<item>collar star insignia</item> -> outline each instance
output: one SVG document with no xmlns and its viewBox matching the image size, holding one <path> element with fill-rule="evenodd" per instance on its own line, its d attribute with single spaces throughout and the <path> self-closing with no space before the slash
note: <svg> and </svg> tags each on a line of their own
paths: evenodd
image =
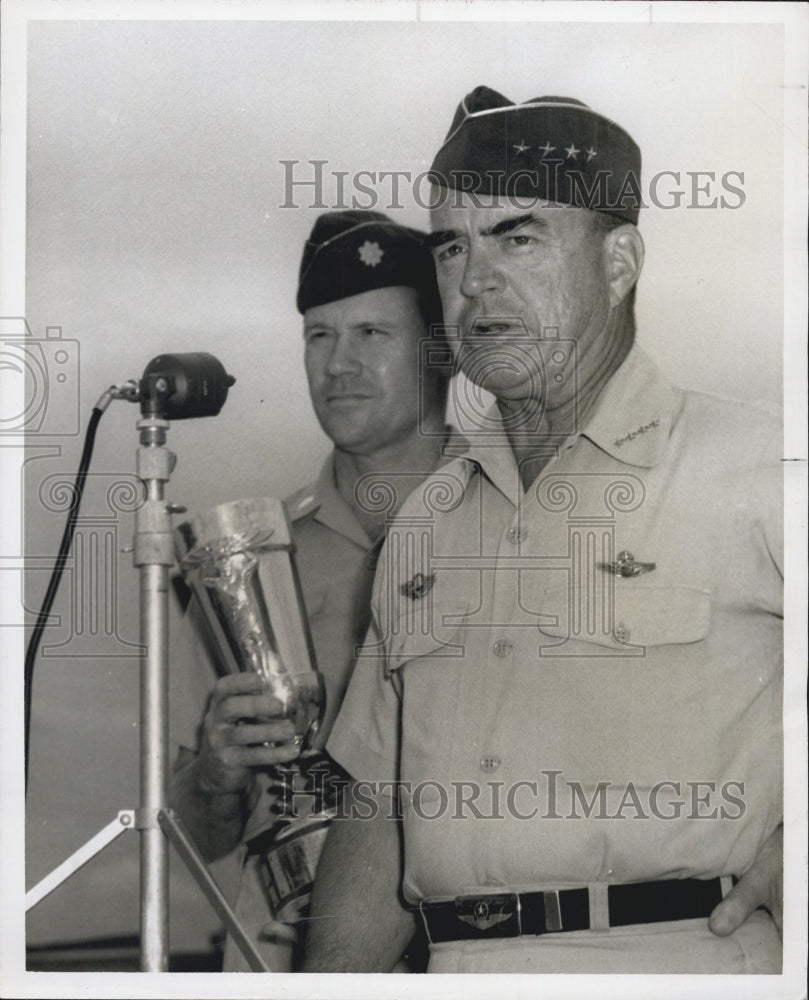
<svg viewBox="0 0 809 1000">
<path fill-rule="evenodd" d="M 529 150 L 531 147 L 525 144 L 523 139 L 519 144 L 513 146 L 516 154 L 522 154 Z"/>
<path fill-rule="evenodd" d="M 413 578 L 400 586 L 400 593 L 414 601 L 420 599 L 428 593 L 432 588 L 436 578 L 434 573 L 426 575 L 419 572 L 415 574 Z"/>
<path fill-rule="evenodd" d="M 549 155 L 553 151 L 555 151 L 556 147 L 551 145 L 547 140 L 544 146 L 539 146 L 538 149 L 542 150 L 543 157 Z"/>
<path fill-rule="evenodd" d="M 589 163 L 593 158 L 597 156 L 597 152 L 591 147 L 586 151 L 587 155 L 587 162 Z"/>
<path fill-rule="evenodd" d="M 372 242 L 367 240 L 358 249 L 358 254 L 361 262 L 367 266 L 374 267 L 380 263 L 384 253 L 377 241 Z"/>
<path fill-rule="evenodd" d="M 578 149 L 572 143 L 571 146 L 564 148 L 568 159 L 572 158 L 576 160 L 577 154 L 582 151 Z"/>
</svg>

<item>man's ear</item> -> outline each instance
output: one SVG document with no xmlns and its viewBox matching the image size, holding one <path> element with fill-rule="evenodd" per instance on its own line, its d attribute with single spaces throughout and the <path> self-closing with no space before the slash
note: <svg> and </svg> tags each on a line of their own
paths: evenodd
<svg viewBox="0 0 809 1000">
<path fill-rule="evenodd" d="M 638 230 L 634 225 L 628 223 L 607 232 L 604 245 L 607 263 L 610 293 L 610 303 L 613 308 L 619 305 L 626 297 L 638 281 L 644 261 L 645 251 L 643 240 Z"/>
</svg>

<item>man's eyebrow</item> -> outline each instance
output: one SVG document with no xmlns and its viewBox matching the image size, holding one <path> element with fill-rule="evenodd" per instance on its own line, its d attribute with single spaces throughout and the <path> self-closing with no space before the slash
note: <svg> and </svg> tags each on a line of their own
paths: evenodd
<svg viewBox="0 0 809 1000">
<path fill-rule="evenodd" d="M 429 249 L 433 249 L 438 246 L 451 241 L 460 237 L 460 232 L 456 230 L 442 230 L 433 232 L 427 234 L 427 245 Z"/>
<path fill-rule="evenodd" d="M 527 225 L 536 225 L 540 227 L 547 227 L 547 222 L 533 213 L 528 213 L 505 219 L 484 230 L 481 230 L 481 235 L 486 236 L 497 236 L 506 234 Z"/>
<path fill-rule="evenodd" d="M 388 328 L 395 324 L 395 321 L 391 319 L 390 315 L 385 313 L 375 314 L 369 313 L 349 323 L 351 329 L 362 329 L 372 327 Z"/>
<path fill-rule="evenodd" d="M 532 225 L 546 229 L 548 224 L 546 220 L 531 212 L 499 221 L 491 226 L 480 230 L 481 236 L 498 236 L 507 234 L 527 225 Z M 446 229 L 430 233 L 427 238 L 427 244 L 430 249 L 463 237 L 463 233 L 457 230 Z"/>
</svg>

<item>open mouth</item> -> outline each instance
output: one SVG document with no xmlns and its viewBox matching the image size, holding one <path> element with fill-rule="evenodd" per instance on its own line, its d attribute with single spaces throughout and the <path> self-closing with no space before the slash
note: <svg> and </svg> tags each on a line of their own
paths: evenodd
<svg viewBox="0 0 809 1000">
<path fill-rule="evenodd" d="M 525 325 L 517 319 L 497 318 L 475 319 L 469 329 L 470 336 L 487 336 L 507 334 L 514 336 L 526 336 Z"/>
</svg>

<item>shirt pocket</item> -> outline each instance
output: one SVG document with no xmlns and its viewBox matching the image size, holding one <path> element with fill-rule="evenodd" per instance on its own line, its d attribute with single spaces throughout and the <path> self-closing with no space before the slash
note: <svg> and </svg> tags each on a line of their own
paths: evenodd
<svg viewBox="0 0 809 1000">
<path fill-rule="evenodd" d="M 427 657 L 443 661 L 451 660 L 456 662 L 464 656 L 464 644 L 455 640 L 462 626 L 464 617 L 468 611 L 468 604 L 455 601 L 443 602 L 424 601 L 407 608 L 391 619 L 390 634 L 387 638 L 388 653 L 386 665 L 387 674 L 401 670 L 410 660 L 420 660 Z"/>
<path fill-rule="evenodd" d="M 675 585 L 651 585 L 617 579 L 596 592 L 588 587 L 560 587 L 547 591 L 543 601 L 544 621 L 538 626 L 541 634 L 564 641 L 573 640 L 618 649 L 630 646 L 644 647 L 694 643 L 704 640 L 709 633 L 712 611 L 712 592 L 706 589 Z"/>
</svg>

